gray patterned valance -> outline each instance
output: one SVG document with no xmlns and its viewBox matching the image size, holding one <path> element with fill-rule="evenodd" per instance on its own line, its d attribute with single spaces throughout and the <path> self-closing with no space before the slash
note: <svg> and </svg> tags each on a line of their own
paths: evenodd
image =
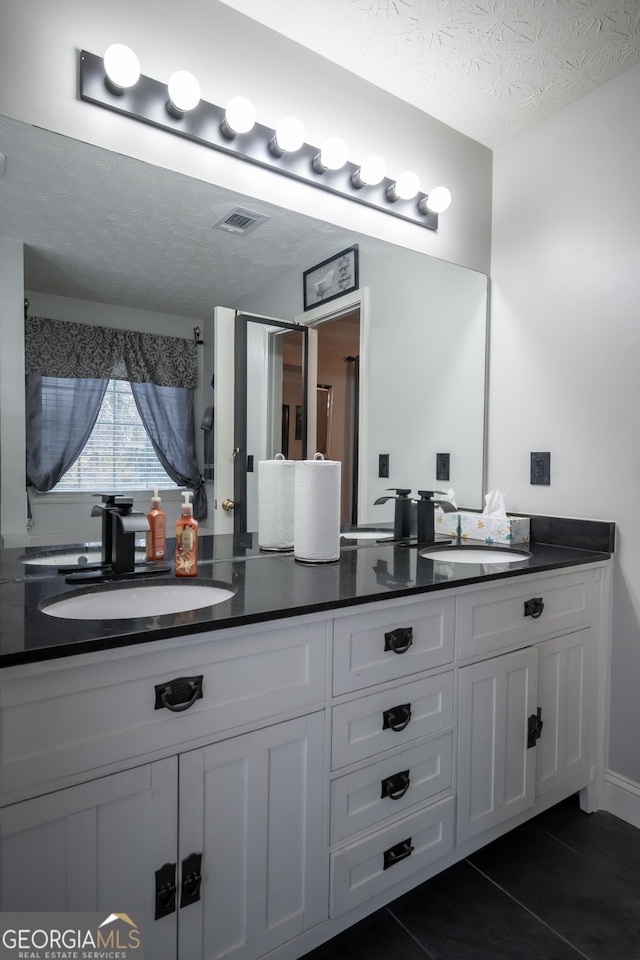
<svg viewBox="0 0 640 960">
<path fill-rule="evenodd" d="M 137 383 L 153 383 L 160 386 L 195 388 L 197 384 L 197 349 L 194 340 L 29 316 L 25 323 L 25 373 L 51 377 L 86 379 L 119 379 Z"/>
</svg>

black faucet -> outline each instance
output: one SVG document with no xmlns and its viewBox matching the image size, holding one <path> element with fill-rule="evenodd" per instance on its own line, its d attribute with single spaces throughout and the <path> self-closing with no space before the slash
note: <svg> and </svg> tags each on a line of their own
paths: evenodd
<svg viewBox="0 0 640 960">
<path fill-rule="evenodd" d="M 417 490 L 420 499 L 416 501 L 417 505 L 417 540 L 419 544 L 428 543 L 432 543 L 435 539 L 435 534 L 434 511 L 436 506 L 440 507 L 444 512 L 454 512 L 458 509 L 448 500 L 433 500 L 434 495 L 447 496 L 443 491 L 439 491 Z"/>
<path fill-rule="evenodd" d="M 391 499 L 395 499 L 394 518 L 394 540 L 401 540 L 409 538 L 411 533 L 411 499 L 408 497 L 412 490 L 404 488 L 386 488 L 395 492 L 396 496 L 384 496 L 379 498 L 374 501 L 374 505 L 382 504 Z"/>
<path fill-rule="evenodd" d="M 102 564 L 111 568 L 112 572 L 117 574 L 133 572 L 135 567 L 135 533 L 149 530 L 149 521 L 144 513 L 133 510 L 133 499 L 116 494 L 102 495 L 102 504 L 96 505 L 92 508 L 91 516 L 102 516 Z"/>
</svg>

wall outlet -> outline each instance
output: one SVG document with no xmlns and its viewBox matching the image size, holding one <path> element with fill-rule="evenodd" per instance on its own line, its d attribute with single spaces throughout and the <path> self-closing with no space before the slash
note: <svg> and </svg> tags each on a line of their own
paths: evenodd
<svg viewBox="0 0 640 960">
<path fill-rule="evenodd" d="M 436 481 L 450 481 L 450 453 L 436 453 Z"/>
<path fill-rule="evenodd" d="M 533 485 L 550 485 L 550 452 L 532 452 L 530 455 L 530 483 Z"/>
<path fill-rule="evenodd" d="M 379 463 L 378 474 L 379 478 L 389 478 L 389 464 L 390 454 L 379 454 Z"/>
</svg>

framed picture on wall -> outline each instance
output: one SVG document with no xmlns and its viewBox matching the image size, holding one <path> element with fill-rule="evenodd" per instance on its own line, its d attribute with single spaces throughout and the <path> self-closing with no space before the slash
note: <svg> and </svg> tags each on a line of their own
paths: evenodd
<svg viewBox="0 0 640 960">
<path fill-rule="evenodd" d="M 359 284 L 358 267 L 358 245 L 356 244 L 327 259 L 304 272 L 303 279 L 304 311 L 308 310 L 321 304 L 335 299 L 347 293 L 358 289 Z"/>
</svg>

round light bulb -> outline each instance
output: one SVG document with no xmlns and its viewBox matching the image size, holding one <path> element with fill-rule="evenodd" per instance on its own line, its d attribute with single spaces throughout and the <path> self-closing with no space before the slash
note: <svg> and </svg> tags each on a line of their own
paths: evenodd
<svg viewBox="0 0 640 960">
<path fill-rule="evenodd" d="M 385 178 L 386 168 L 385 162 L 382 157 L 376 155 L 372 155 L 365 158 L 361 166 L 357 172 L 357 177 L 361 185 L 370 186 L 377 185 Z"/>
<path fill-rule="evenodd" d="M 174 73 L 170 78 L 168 84 L 169 99 L 174 108 L 181 113 L 194 109 L 200 101 L 201 95 L 201 89 L 198 80 L 189 71 L 179 70 Z"/>
<path fill-rule="evenodd" d="M 428 211 L 435 213 L 441 213 L 447 210 L 451 204 L 452 198 L 451 192 L 445 186 L 439 186 L 432 189 L 426 199 L 425 205 Z"/>
<path fill-rule="evenodd" d="M 240 96 L 232 98 L 227 105 L 225 115 L 225 123 L 233 135 L 241 134 L 249 132 L 255 124 L 256 120 L 256 113 L 255 108 L 251 102 L 247 98 Z"/>
<path fill-rule="evenodd" d="M 320 164 L 324 169 L 331 170 L 337 170 L 341 168 L 346 164 L 348 157 L 348 148 L 346 143 L 341 137 L 330 137 L 324 143 L 320 151 L 319 160 Z"/>
<path fill-rule="evenodd" d="M 140 64 L 136 55 L 130 48 L 123 44 L 116 43 L 109 46 L 104 55 L 104 65 L 107 78 L 116 88 L 125 89 L 134 85 L 140 77 Z"/>
<path fill-rule="evenodd" d="M 397 179 L 393 187 L 393 191 L 395 199 L 408 200 L 413 199 L 419 191 L 420 187 L 419 177 L 413 171 L 404 171 Z"/>
<path fill-rule="evenodd" d="M 295 117 L 291 116 L 286 116 L 280 120 L 276 128 L 275 135 L 276 146 L 279 151 L 283 152 L 294 152 L 300 149 L 304 142 L 305 132 L 304 127 L 301 121 Z"/>
</svg>

